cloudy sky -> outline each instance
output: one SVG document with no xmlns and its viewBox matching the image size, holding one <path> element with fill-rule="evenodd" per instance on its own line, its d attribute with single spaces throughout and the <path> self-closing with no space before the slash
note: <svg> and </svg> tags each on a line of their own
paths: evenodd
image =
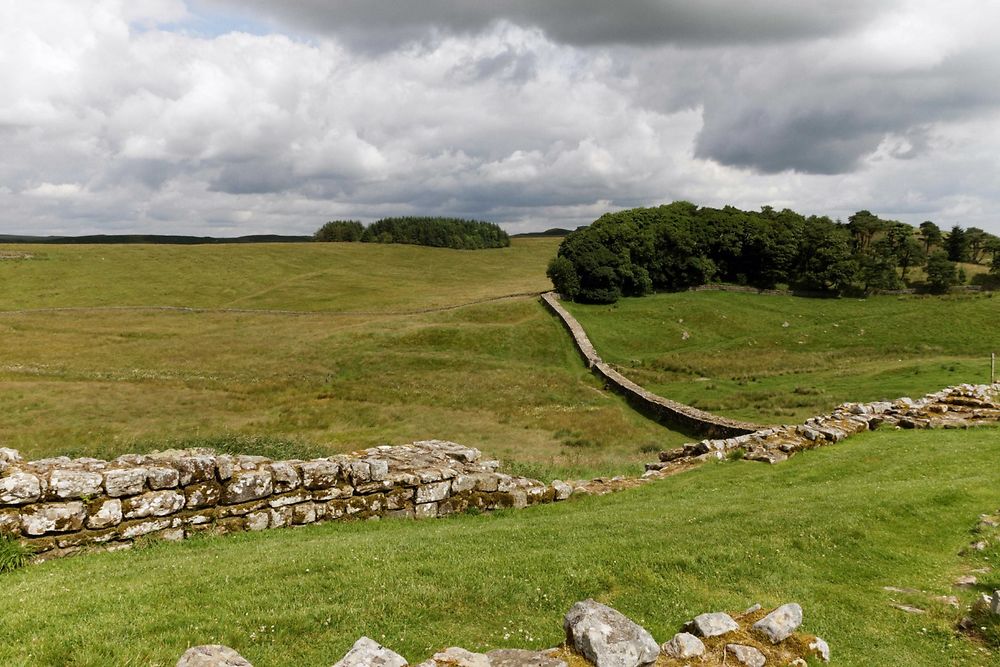
<svg viewBox="0 0 1000 667">
<path fill-rule="evenodd" d="M 439 214 L 495 220 L 512 232 L 584 225 L 608 210 L 687 199 L 701 205 L 772 206 L 843 218 L 861 208 L 916 224 L 927 219 L 1000 232 L 1000 42 L 993 33 L 1000 22 L 1000 1 L 984 0 L 489 0 L 0 0 L 0 233 L 310 233 L 327 219 Z"/>
</svg>

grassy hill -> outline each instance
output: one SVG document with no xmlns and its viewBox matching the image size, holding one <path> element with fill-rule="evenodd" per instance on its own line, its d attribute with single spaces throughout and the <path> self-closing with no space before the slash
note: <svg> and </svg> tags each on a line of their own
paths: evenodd
<svg viewBox="0 0 1000 667">
<path fill-rule="evenodd" d="M 990 351 L 999 351 L 994 329 L 1000 304 L 990 293 L 955 296 L 884 296 L 865 299 L 817 299 L 720 292 L 685 292 L 623 300 L 612 306 L 566 305 L 588 332 L 599 353 L 609 362 L 619 365 L 630 378 L 661 395 L 727 416 L 754 420 L 794 423 L 846 401 L 890 399 L 905 395 L 917 396 L 958 382 L 989 382 Z"/>
<path fill-rule="evenodd" d="M 144 550 L 64 559 L 1 576 L 0 607 L 17 612 L 0 614 L 0 664 L 12 667 L 108 665 L 170 666 L 190 644 L 221 643 L 233 646 L 258 667 L 289 665 L 324 667 L 338 660 L 361 634 L 370 636 L 417 662 L 455 643 L 473 650 L 508 646 L 545 648 L 562 641 L 561 617 L 575 601 L 591 596 L 612 605 L 646 626 L 662 643 L 697 613 L 797 601 L 804 607 L 805 629 L 829 640 L 835 665 L 932 667 L 995 665 L 996 656 L 957 636 L 951 628 L 962 612 L 932 598 L 955 593 L 949 583 L 972 568 L 993 566 L 992 573 L 979 575 L 983 588 L 1000 586 L 1000 544 L 966 561 L 958 556 L 981 512 L 997 509 L 1000 445 L 997 429 L 969 431 L 871 432 L 827 448 L 805 452 L 778 466 L 739 461 L 712 465 L 629 492 L 488 516 L 462 516 L 430 522 L 392 521 L 322 525 L 152 546 Z M 928 611 L 919 615 L 902 612 L 891 603 L 912 604 Z M 915 590 L 912 594 L 885 591 L 886 586 Z M 959 592 L 968 603 L 974 592 Z"/>
<path fill-rule="evenodd" d="M 199 444 L 283 456 L 313 456 L 423 438 L 448 438 L 520 463 L 522 471 L 540 475 L 585 476 L 634 470 L 656 450 L 687 439 L 637 415 L 615 396 L 607 395 L 581 365 L 562 328 L 532 296 L 420 313 L 549 287 L 543 272 L 558 240 L 517 240 L 505 250 L 468 251 L 368 244 L 201 246 L 17 246 L 32 251 L 32 259 L 0 261 L 0 400 L 6 407 L 0 414 L 4 443 L 31 457 L 65 454 L 108 456 L 177 444 Z M 108 306 L 196 306 L 205 312 L 101 309 Z"/>
</svg>

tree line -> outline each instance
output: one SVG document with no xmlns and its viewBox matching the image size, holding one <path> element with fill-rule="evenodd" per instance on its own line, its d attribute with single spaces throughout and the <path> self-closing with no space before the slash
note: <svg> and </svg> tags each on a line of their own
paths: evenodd
<svg viewBox="0 0 1000 667">
<path fill-rule="evenodd" d="M 325 223 L 314 235 L 315 241 L 334 242 L 397 243 L 472 250 L 477 249 L 509 247 L 510 236 L 495 223 L 444 217 L 391 217 L 379 220 L 367 226 L 358 221 L 350 220 L 336 220 Z"/>
<path fill-rule="evenodd" d="M 622 296 L 641 296 L 657 290 L 677 290 L 715 282 L 734 283 L 768 290 L 781 286 L 797 290 L 834 294 L 859 293 L 896 289 L 913 284 L 912 271 L 923 268 L 924 279 L 920 286 L 932 292 L 943 292 L 966 278 L 959 262 L 983 263 L 989 255 L 992 261 L 991 276 L 1000 280 L 1000 239 L 977 228 L 956 225 L 947 233 L 928 220 L 917 228 L 898 221 L 882 219 L 868 211 L 858 211 L 844 223 L 822 216 L 804 216 L 788 209 L 778 211 L 766 205 L 758 212 L 727 206 L 718 210 L 680 201 L 665 205 L 606 214 L 589 226 L 577 229 L 565 238 L 546 272 L 557 290 L 568 298 L 583 302 L 612 303 Z"/>
</svg>

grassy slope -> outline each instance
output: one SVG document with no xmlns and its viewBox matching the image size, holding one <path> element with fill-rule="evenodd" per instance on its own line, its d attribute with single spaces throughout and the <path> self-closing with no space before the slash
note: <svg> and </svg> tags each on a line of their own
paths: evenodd
<svg viewBox="0 0 1000 667">
<path fill-rule="evenodd" d="M 829 640 L 837 665 L 987 665 L 991 659 L 949 629 L 959 612 L 929 601 L 929 595 L 951 593 L 949 583 L 963 568 L 959 555 L 980 512 L 997 509 L 999 431 L 868 433 L 833 447 L 807 452 L 777 467 L 741 461 L 709 466 L 631 492 L 492 516 L 464 516 L 440 521 L 334 524 L 161 545 L 141 551 L 66 559 L 2 576 L 0 607 L 18 612 L 0 614 L 0 665 L 171 665 L 188 644 L 219 642 L 235 647 L 257 665 L 330 665 L 361 635 L 367 633 L 417 662 L 443 646 L 458 644 L 473 649 L 508 646 L 548 647 L 561 641 L 561 616 L 575 600 L 593 596 L 638 619 L 662 642 L 695 614 L 714 609 L 740 610 L 756 601 L 768 606 L 795 600 L 805 607 L 805 628 Z M 994 567 L 981 583 L 1000 586 L 1000 549 L 994 547 L 976 560 Z M 926 607 L 928 615 L 910 615 L 888 606 L 893 599 Z M 881 590 L 889 585 L 928 591 L 911 599 Z"/>
<path fill-rule="evenodd" d="M 237 434 L 305 442 L 304 448 L 284 447 L 285 455 L 312 455 L 424 438 L 445 438 L 476 446 L 538 475 L 583 476 L 632 470 L 654 450 L 686 440 L 638 416 L 585 371 L 559 324 L 532 298 L 493 302 L 434 313 L 402 315 L 398 311 L 450 306 L 511 293 L 546 289 L 544 267 L 556 244 L 546 239 L 518 241 L 509 250 L 468 252 L 401 246 L 330 244 L 172 247 L 168 246 L 44 247 L 42 259 L 0 263 L 1 308 L 153 304 L 325 311 L 303 316 L 258 313 L 123 311 L 2 313 L 0 319 L 0 424 L 5 443 L 31 457 L 61 454 L 110 456 L 164 445 L 164 440 L 215 440 Z M 381 311 L 377 314 L 349 315 L 343 311 Z"/>
<path fill-rule="evenodd" d="M 731 293 L 671 293 L 621 301 L 613 307 L 568 304 L 606 360 L 621 366 L 628 376 L 661 395 L 729 416 L 773 422 L 799 420 L 826 410 L 842 402 L 884 399 L 926 393 L 957 382 L 986 382 L 989 377 L 989 352 L 996 349 L 995 326 L 1000 303 L 989 295 L 938 297 L 884 297 L 824 300 Z"/>
<path fill-rule="evenodd" d="M 0 310 L 52 307 L 165 305 L 216 308 L 358 311 L 380 312 L 448 306 L 517 292 L 540 291 L 549 288 L 544 268 L 557 247 L 558 239 L 514 240 L 511 248 L 481 251 L 462 251 L 401 245 L 331 243 L 271 244 L 204 246 L 132 245 L 43 246 L 0 246 L 0 250 L 32 253 L 33 259 L 0 261 Z"/>
</svg>

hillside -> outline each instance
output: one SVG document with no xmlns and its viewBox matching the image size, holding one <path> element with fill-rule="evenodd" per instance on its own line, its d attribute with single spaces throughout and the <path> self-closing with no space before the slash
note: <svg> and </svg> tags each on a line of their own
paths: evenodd
<svg viewBox="0 0 1000 667">
<path fill-rule="evenodd" d="M 228 246 L 85 246 L 32 248 L 33 259 L 0 262 L 0 284 L 5 286 L 0 315 L 0 398 L 8 408 L 0 414 L 5 443 L 31 457 L 67 454 L 109 456 L 179 444 L 199 444 L 286 457 L 329 453 L 425 438 L 444 438 L 477 446 L 540 476 L 605 474 L 635 469 L 655 451 L 686 440 L 634 413 L 621 399 L 601 391 L 599 382 L 584 370 L 560 326 L 530 294 L 549 287 L 543 270 L 557 241 L 515 240 L 512 248 L 474 252 L 378 244 L 327 244 Z M 206 308 L 198 312 L 117 307 L 156 305 Z M 528 296 L 457 307 L 514 293 Z"/>
<path fill-rule="evenodd" d="M 951 582 L 970 568 L 994 565 L 994 573 L 979 577 L 996 585 L 997 546 L 968 560 L 959 557 L 981 512 L 997 509 L 999 439 L 996 430 L 890 432 L 863 434 L 838 445 L 803 453 L 776 467 L 744 461 L 710 465 L 633 491 L 487 516 L 462 516 L 427 522 L 395 521 L 339 523 L 151 545 L 147 549 L 58 560 L 2 576 L 0 606 L 18 613 L 0 615 L 0 665 L 172 665 L 189 644 L 222 643 L 235 648 L 257 666 L 329 667 L 360 635 L 372 636 L 416 662 L 455 643 L 473 650 L 511 646 L 544 648 L 562 641 L 560 618 L 575 601 L 593 596 L 638 620 L 662 643 L 692 616 L 710 609 L 739 611 L 758 601 L 766 607 L 793 600 L 804 607 L 807 627 L 831 643 L 834 665 L 933 667 L 955 664 L 984 667 L 996 658 L 956 636 L 952 628 L 961 612 L 932 597 L 956 593 Z M 907 614 L 891 604 L 919 605 L 927 614 Z"/>
<path fill-rule="evenodd" d="M 564 304 L 583 325 L 600 354 L 634 381 L 663 396 L 733 418 L 794 423 L 846 401 L 867 401 L 922 394 L 961 381 L 989 382 L 989 355 L 995 348 L 994 326 L 997 303 L 991 295 L 879 297 L 863 299 L 817 299 L 724 292 L 685 292 L 622 300 L 614 306 Z"/>
</svg>

